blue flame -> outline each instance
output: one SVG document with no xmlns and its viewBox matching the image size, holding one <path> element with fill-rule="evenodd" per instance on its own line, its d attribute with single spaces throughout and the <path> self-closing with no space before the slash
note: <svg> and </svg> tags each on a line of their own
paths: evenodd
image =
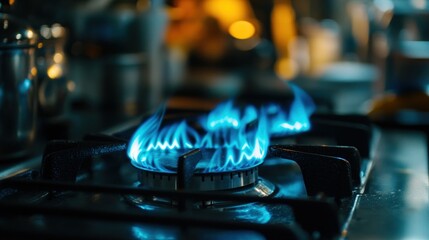
<svg viewBox="0 0 429 240">
<path fill-rule="evenodd" d="M 161 109 L 143 123 L 134 134 L 130 141 L 128 154 L 133 165 L 146 170 L 176 173 L 178 157 L 190 150 L 198 148 L 202 150 L 203 159 L 198 163 L 196 171 L 203 172 L 220 172 L 248 168 L 261 164 L 266 155 L 269 144 L 270 136 L 277 135 L 288 135 L 308 130 L 310 126 L 309 117 L 314 109 L 314 105 L 310 97 L 297 87 L 290 85 L 295 97 L 288 109 L 278 104 L 271 104 L 259 107 L 251 105 L 243 107 L 236 106 L 232 100 L 219 105 L 207 115 L 200 117 L 198 123 L 202 129 L 198 130 L 186 120 L 163 126 L 161 125 L 165 109 Z"/>
<path fill-rule="evenodd" d="M 311 126 L 309 116 L 315 111 L 315 106 L 311 98 L 302 90 L 298 87 L 290 83 L 290 87 L 293 92 L 295 97 L 293 101 L 290 106 L 289 111 L 285 111 L 280 104 L 270 104 L 268 107 L 271 121 L 270 128 L 270 133 L 273 135 L 285 135 L 302 132 L 309 130 Z"/>
</svg>

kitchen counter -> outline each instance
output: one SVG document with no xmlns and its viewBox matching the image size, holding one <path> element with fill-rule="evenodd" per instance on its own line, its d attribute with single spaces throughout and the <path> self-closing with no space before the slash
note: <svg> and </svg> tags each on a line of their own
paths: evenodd
<svg viewBox="0 0 429 240">
<path fill-rule="evenodd" d="M 375 163 L 373 171 L 370 175 L 369 181 L 366 187 L 365 193 L 362 195 L 349 229 L 348 238 L 352 239 L 429 239 L 429 229 L 427 225 L 429 217 L 429 194 L 428 171 L 427 146 L 425 135 L 419 132 L 400 130 L 385 130 L 383 132 L 378 159 Z"/>
</svg>

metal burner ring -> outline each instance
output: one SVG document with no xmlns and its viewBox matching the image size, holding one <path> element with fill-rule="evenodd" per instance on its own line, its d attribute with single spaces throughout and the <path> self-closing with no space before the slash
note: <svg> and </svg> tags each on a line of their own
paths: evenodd
<svg viewBox="0 0 429 240">
<path fill-rule="evenodd" d="M 253 167 L 255 168 L 246 169 L 230 172 L 206 173 L 195 173 L 192 177 L 189 186 L 189 190 L 204 191 L 212 191 L 233 189 L 247 186 L 256 183 L 258 178 L 258 167 Z M 167 173 L 155 172 L 139 169 L 138 178 L 143 188 L 165 190 L 177 190 L 177 175 L 174 173 Z"/>
</svg>

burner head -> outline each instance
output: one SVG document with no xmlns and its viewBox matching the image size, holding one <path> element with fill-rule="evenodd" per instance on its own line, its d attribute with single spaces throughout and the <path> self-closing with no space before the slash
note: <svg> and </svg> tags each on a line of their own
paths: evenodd
<svg viewBox="0 0 429 240">
<path fill-rule="evenodd" d="M 198 162 L 200 155 L 200 151 L 194 151 L 178 161 L 177 172 L 167 172 L 151 171 L 138 168 L 138 177 L 139 181 L 135 186 L 153 190 L 163 190 L 168 191 L 183 190 L 199 192 L 200 191 L 212 191 L 251 196 L 265 197 L 272 196 L 276 191 L 276 187 L 271 183 L 263 179 L 258 177 L 258 167 L 256 166 L 240 170 L 217 172 L 200 172 L 201 169 L 195 168 Z M 177 202 L 173 199 L 154 196 L 150 198 L 130 195 L 126 197 L 130 202 L 135 204 L 143 209 L 150 208 L 157 206 L 176 206 Z M 193 204 L 195 208 L 218 207 L 223 207 L 231 203 L 223 201 L 216 201 L 208 200 L 206 201 L 197 201 Z M 183 178 L 186 178 L 186 184 L 183 184 Z"/>
<path fill-rule="evenodd" d="M 256 167 L 246 169 L 227 172 L 209 173 L 194 173 L 190 181 L 189 190 L 202 191 L 213 191 L 234 189 L 248 186 L 254 184 L 258 181 L 258 168 Z M 148 171 L 139 169 L 138 177 L 142 187 L 150 189 L 171 190 L 177 190 L 177 173 L 168 173 Z"/>
<path fill-rule="evenodd" d="M 155 171 L 142 168 L 138 166 L 134 165 L 138 170 L 138 176 L 139 182 L 135 185 L 146 189 L 173 191 L 178 190 L 197 191 L 221 191 L 234 194 L 263 197 L 267 197 L 273 195 L 277 189 L 274 185 L 258 176 L 258 165 L 253 166 L 237 170 L 226 170 L 215 172 L 204 172 L 205 166 L 213 162 L 206 159 L 200 150 L 194 150 L 179 157 L 180 158 L 167 166 L 163 166 L 164 169 L 168 169 L 168 171 Z M 127 199 L 144 209 L 149 205 L 174 206 L 178 204 L 172 199 L 155 197 L 149 198 L 143 198 L 140 196 L 128 196 Z M 198 208 L 210 206 L 225 206 L 226 202 L 222 201 L 209 201 L 195 202 L 194 206 Z"/>
</svg>

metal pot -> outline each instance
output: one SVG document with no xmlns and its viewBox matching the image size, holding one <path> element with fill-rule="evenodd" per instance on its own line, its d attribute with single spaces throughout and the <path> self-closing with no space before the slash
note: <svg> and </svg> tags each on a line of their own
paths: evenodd
<svg viewBox="0 0 429 240">
<path fill-rule="evenodd" d="M 16 157 L 28 151 L 34 142 L 36 134 L 36 108 L 37 104 L 36 91 L 36 77 L 37 71 L 35 65 L 35 52 L 37 41 L 37 34 L 24 22 L 8 14 L 0 14 L 0 100 L 0 159 Z"/>
</svg>

